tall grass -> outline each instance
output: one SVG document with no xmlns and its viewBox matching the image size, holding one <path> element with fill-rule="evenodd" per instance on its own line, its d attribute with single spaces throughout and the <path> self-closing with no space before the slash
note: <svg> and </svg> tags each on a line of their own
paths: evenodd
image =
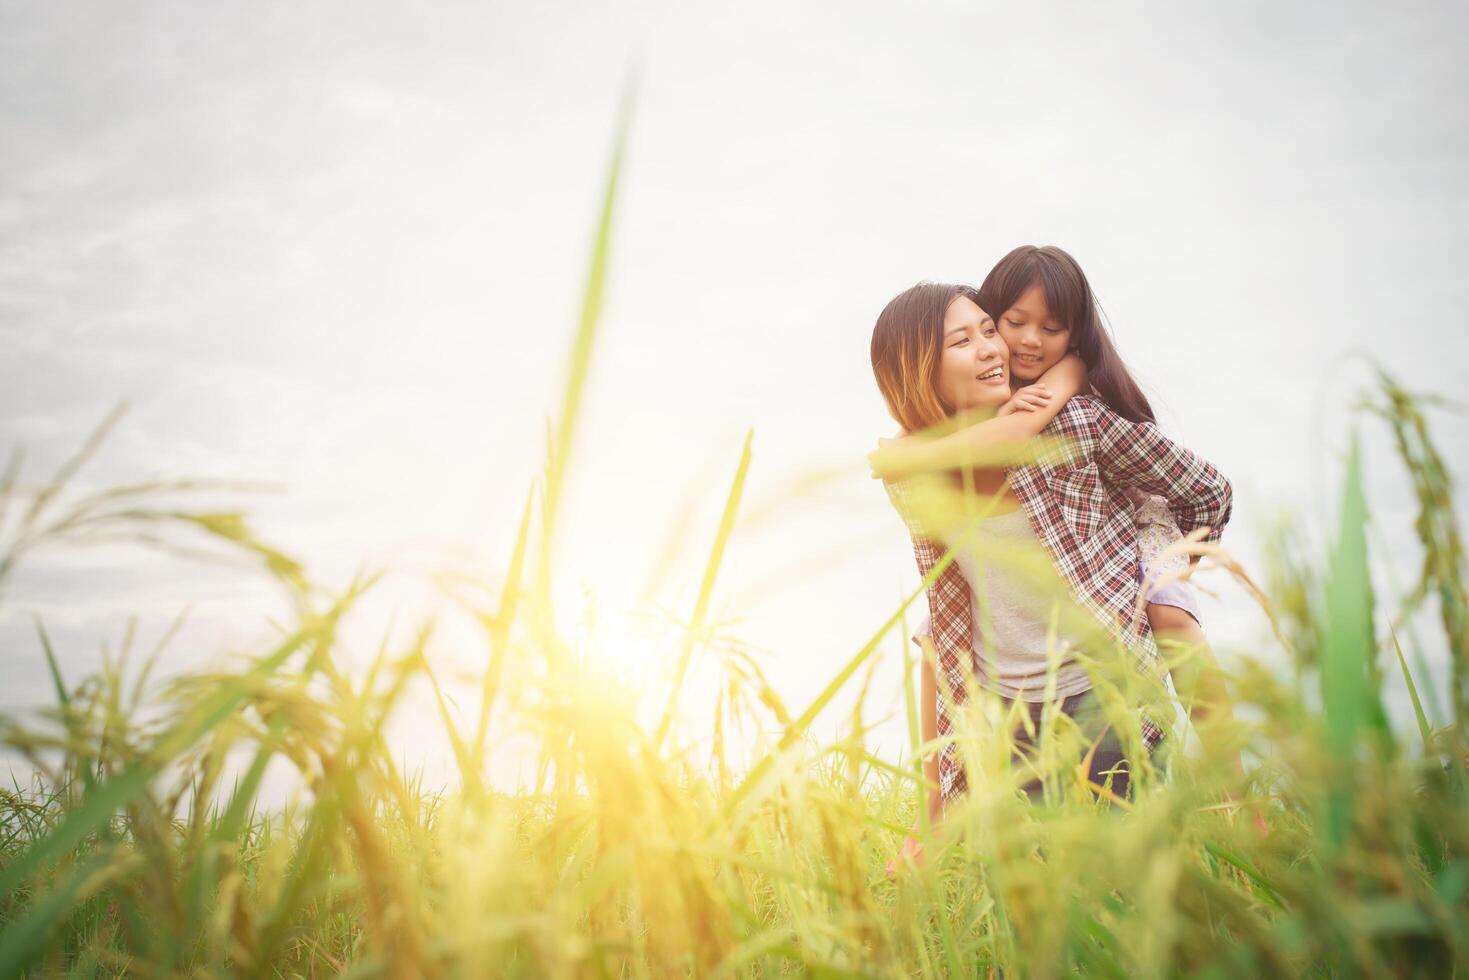
<svg viewBox="0 0 1469 980">
<path fill-rule="evenodd" d="M 242 516 L 152 506 L 157 494 L 190 486 L 123 487 L 60 510 L 64 488 L 106 430 L 39 490 L 22 489 L 15 460 L 0 483 L 0 587 L 24 555 L 86 527 L 133 528 L 156 539 L 169 524 L 229 542 L 285 588 L 296 614 L 280 643 L 233 670 L 174 677 L 158 692 L 118 661 L 81 680 L 63 677 L 42 623 L 34 655 L 51 670 L 57 702 L 40 721 L 7 717 L 0 738 L 33 762 L 35 780 L 0 792 L 0 975 L 617 977 L 708 976 L 1449 976 L 1469 963 L 1469 797 L 1466 792 L 1464 557 L 1448 479 L 1416 401 L 1385 376 L 1375 408 L 1392 426 L 1421 504 L 1416 529 L 1429 557 L 1406 601 L 1373 595 L 1359 452 L 1348 458 L 1334 543 L 1324 561 L 1286 547 L 1261 594 L 1298 669 L 1287 677 L 1246 656 L 1230 682 L 1252 720 L 1234 735 L 1260 764 L 1246 776 L 1176 752 L 1133 800 L 1097 806 L 1074 767 L 1076 734 L 1052 718 L 1043 734 L 1053 806 L 1028 804 L 1002 738 L 965 735 L 974 789 L 940 827 L 923 827 L 930 859 L 889 881 L 883 870 L 915 815 L 921 770 L 869 751 L 863 705 L 875 654 L 904 622 L 906 607 L 872 616 L 872 635 L 810 704 L 790 708 L 738 646 L 716 643 L 705 617 L 751 461 L 747 439 L 667 687 L 632 691 L 559 633 L 550 605 L 558 499 L 573 473 L 575 421 L 590 366 L 610 252 L 625 122 L 616 142 L 564 395 L 543 483 L 529 494 L 496 603 L 475 607 L 485 668 L 469 687 L 435 669 L 431 627 L 401 646 L 385 642 L 366 672 L 343 669 L 341 627 L 375 583 L 361 580 L 333 596 L 284 553 L 255 539 Z M 1378 689 L 1383 670 L 1400 670 L 1418 703 L 1418 689 L 1391 628 L 1428 596 L 1436 596 L 1453 665 L 1452 720 L 1436 728 L 1418 712 L 1420 744 L 1406 743 L 1386 724 Z M 431 691 L 458 768 L 453 787 L 432 788 L 394 762 L 386 725 L 416 685 Z M 682 737 L 674 718 L 688 664 L 700 653 L 721 656 L 725 676 L 707 750 Z M 810 727 L 843 689 L 861 681 L 847 735 L 830 745 L 814 740 Z M 488 776 L 493 752 L 520 745 L 537 776 L 528 787 L 499 786 Z M 747 768 L 725 757 L 726 739 L 742 717 L 773 731 Z M 280 811 L 260 805 L 267 768 L 293 769 L 307 791 Z M 912 682 L 906 696 L 911 747 L 919 749 Z M 651 726 L 639 704 L 660 706 Z"/>
</svg>

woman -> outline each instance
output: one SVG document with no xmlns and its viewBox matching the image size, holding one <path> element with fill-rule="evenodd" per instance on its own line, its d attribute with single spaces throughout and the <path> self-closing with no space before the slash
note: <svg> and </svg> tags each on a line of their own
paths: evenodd
<svg viewBox="0 0 1469 980">
<path fill-rule="evenodd" d="M 1094 397 L 1078 395 L 1059 407 L 1043 431 L 1064 441 L 1044 446 L 1026 465 L 1003 466 L 994 461 L 961 472 L 970 489 L 989 498 L 992 520 L 1023 511 L 1024 519 L 1009 517 L 1003 533 L 1013 538 L 1033 537 L 1096 624 L 1125 644 L 1146 677 L 1161 675 L 1148 621 L 1135 615 L 1139 585 L 1136 573 L 1137 535 L 1132 508 L 1114 495 L 1116 487 L 1135 487 L 1167 498 L 1183 533 L 1204 527 L 1204 540 L 1216 540 L 1230 513 L 1231 489 L 1215 469 L 1159 434 L 1154 426 L 1123 418 Z M 874 375 L 893 416 L 909 433 L 993 414 L 1011 400 L 1008 349 L 973 289 L 939 284 L 919 284 L 891 301 L 874 326 L 871 352 Z M 932 640 L 946 695 L 940 698 L 932 667 L 924 666 L 925 740 L 952 734 L 949 705 L 963 706 L 971 678 L 1025 705 L 1035 718 L 1049 693 L 1074 692 L 1058 701 L 1062 711 L 1094 720 L 1098 714 L 1085 667 L 1072 662 L 1037 664 L 1047 651 L 1003 647 L 1007 639 L 1035 637 L 1039 622 L 1026 620 L 1025 602 L 1010 603 L 1005 631 L 976 630 L 975 607 L 981 604 L 956 559 L 937 576 L 928 593 Z M 920 573 L 926 577 L 942 557 L 947 529 L 932 527 L 922 512 L 918 481 L 911 479 L 890 483 L 890 494 L 912 532 Z M 924 768 L 938 790 L 929 794 L 929 810 L 934 817 L 968 787 L 956 746 L 950 741 Z M 1122 771 L 1122 741 L 1102 727 L 1091 755 L 1091 781 L 1103 784 L 1106 770 Z M 1162 738 L 1163 728 L 1143 712 L 1139 742 L 1151 749 Z M 985 574 L 985 588 L 1008 588 L 1003 578 Z M 1113 792 L 1126 792 L 1123 774 L 1112 783 Z"/>
</svg>

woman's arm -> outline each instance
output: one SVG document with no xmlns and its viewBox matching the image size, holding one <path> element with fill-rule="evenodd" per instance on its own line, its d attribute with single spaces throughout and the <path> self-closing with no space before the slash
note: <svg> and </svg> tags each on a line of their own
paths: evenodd
<svg viewBox="0 0 1469 980">
<path fill-rule="evenodd" d="M 938 695 L 937 681 L 934 670 L 934 659 L 932 647 L 925 645 L 921 669 L 920 696 L 920 731 L 922 744 L 929 744 L 938 737 L 936 707 Z M 923 758 L 923 771 L 926 785 L 930 786 L 925 795 L 931 825 L 939 822 L 942 817 L 942 796 L 940 790 L 939 753 L 933 750 Z"/>
<path fill-rule="evenodd" d="M 1070 398 L 1079 393 L 1086 383 L 1086 367 L 1077 355 L 1068 355 L 1042 375 L 1036 384 L 1019 390 L 1000 410 L 1001 414 L 936 439 L 912 435 L 880 441 L 880 448 L 868 456 L 873 475 L 886 479 L 916 472 L 947 469 L 981 462 L 1040 433 L 1053 419 Z"/>
<path fill-rule="evenodd" d="M 937 738 L 937 682 L 934 670 L 934 652 L 930 643 L 923 642 L 924 655 L 921 660 L 920 703 L 919 712 L 922 743 L 927 744 Z M 937 751 L 925 755 L 922 768 L 926 787 L 923 804 L 927 807 L 929 828 L 935 827 L 941 820 L 943 815 L 942 793 L 939 789 L 939 755 Z M 898 856 L 888 863 L 885 874 L 891 879 L 896 878 L 901 862 L 910 861 L 920 865 L 924 859 L 922 835 L 924 815 L 920 812 L 906 838 L 900 846 Z"/>
</svg>

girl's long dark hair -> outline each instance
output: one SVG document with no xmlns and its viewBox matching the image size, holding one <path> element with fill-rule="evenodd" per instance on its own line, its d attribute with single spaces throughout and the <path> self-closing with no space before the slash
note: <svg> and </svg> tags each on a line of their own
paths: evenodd
<svg viewBox="0 0 1469 980">
<path fill-rule="evenodd" d="M 1063 249 L 1053 246 L 1020 246 L 1011 251 L 992 269 L 979 290 L 979 305 L 999 322 L 1001 318 L 1031 286 L 1041 286 L 1050 313 L 1071 332 L 1070 341 L 1087 367 L 1088 385 L 1114 412 L 1134 422 L 1156 421 L 1150 403 L 1122 361 L 1102 320 L 1098 301 L 1078 263 Z"/>
</svg>

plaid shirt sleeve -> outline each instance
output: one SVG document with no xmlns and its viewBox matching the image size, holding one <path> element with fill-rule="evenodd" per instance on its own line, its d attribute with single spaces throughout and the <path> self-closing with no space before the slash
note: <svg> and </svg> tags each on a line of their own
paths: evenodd
<svg viewBox="0 0 1469 980">
<path fill-rule="evenodd" d="M 1130 422 L 1097 401 L 1095 414 L 1099 443 L 1096 458 L 1103 479 L 1113 486 L 1134 488 L 1165 497 L 1183 535 L 1201 526 L 1210 528 L 1204 542 L 1217 542 L 1232 513 L 1232 488 L 1230 482 L 1208 462 L 1162 435 L 1155 424 Z"/>
</svg>

